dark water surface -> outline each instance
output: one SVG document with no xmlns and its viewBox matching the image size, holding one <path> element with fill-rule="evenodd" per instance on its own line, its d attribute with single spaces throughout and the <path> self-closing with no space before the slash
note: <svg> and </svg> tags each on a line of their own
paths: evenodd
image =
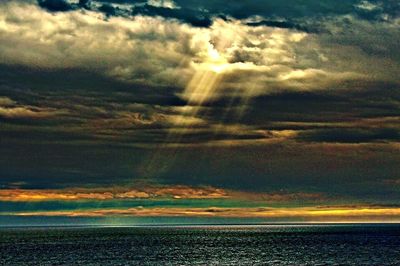
<svg viewBox="0 0 400 266">
<path fill-rule="evenodd" d="M 400 225 L 269 225 L 267 226 L 250 226 L 146 227 L 84 227 L 0 228 L 0 265 L 400 265 Z"/>
</svg>

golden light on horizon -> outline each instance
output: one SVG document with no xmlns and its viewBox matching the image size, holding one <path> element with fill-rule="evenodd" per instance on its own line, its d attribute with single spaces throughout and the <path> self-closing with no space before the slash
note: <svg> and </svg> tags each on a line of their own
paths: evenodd
<svg viewBox="0 0 400 266">
<path fill-rule="evenodd" d="M 107 216 L 136 217 L 198 217 L 244 218 L 254 218 L 273 219 L 280 219 L 289 221 L 292 219 L 299 219 L 305 222 L 319 221 L 328 222 L 361 222 L 372 221 L 376 222 L 389 221 L 400 221 L 400 208 L 376 207 L 371 206 L 347 207 L 321 207 L 317 206 L 315 207 L 270 208 L 232 208 L 210 207 L 206 208 L 198 207 L 168 207 L 164 208 L 160 207 L 136 208 L 116 209 L 118 208 L 78 210 L 65 211 L 61 210 L 57 211 L 27 211 L 7 213 L 5 215 L 28 216 L 55 216 L 78 217 L 103 217 Z"/>
</svg>

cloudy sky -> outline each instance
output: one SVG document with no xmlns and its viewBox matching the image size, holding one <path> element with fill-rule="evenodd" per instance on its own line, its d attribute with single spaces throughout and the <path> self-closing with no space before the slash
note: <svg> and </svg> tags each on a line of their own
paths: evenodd
<svg viewBox="0 0 400 266">
<path fill-rule="evenodd" d="M 108 217 L 155 217 L 258 218 L 268 221 L 400 221 L 400 3 L 396 0 L 290 0 L 230 0 L 13 0 L 0 3 L 0 214 L 11 221 L 17 216 Z"/>
</svg>

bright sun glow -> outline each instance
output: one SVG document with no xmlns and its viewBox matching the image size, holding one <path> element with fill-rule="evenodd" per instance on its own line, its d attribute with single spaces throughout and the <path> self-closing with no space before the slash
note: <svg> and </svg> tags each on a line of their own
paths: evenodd
<svg viewBox="0 0 400 266">
<path fill-rule="evenodd" d="M 205 67 L 214 72 L 218 74 L 223 72 L 228 68 L 230 64 L 227 62 L 226 58 L 222 55 L 215 49 L 209 49 L 209 51 L 208 56 L 209 56 L 208 60 L 205 64 Z"/>
</svg>

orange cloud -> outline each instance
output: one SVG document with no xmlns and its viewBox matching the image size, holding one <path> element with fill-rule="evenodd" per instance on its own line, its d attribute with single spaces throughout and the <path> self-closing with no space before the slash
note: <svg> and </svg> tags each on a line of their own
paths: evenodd
<svg viewBox="0 0 400 266">
<path fill-rule="evenodd" d="M 162 187 L 150 186 L 138 189 L 128 188 L 103 188 L 89 189 L 85 188 L 44 190 L 34 189 L 6 189 L 0 190 L 0 201 L 39 201 L 62 200 L 109 200 L 113 199 L 162 198 L 191 199 L 200 199 L 223 198 L 229 197 L 226 191 L 217 188 L 209 187 L 170 186 L 168 187 Z"/>
<path fill-rule="evenodd" d="M 101 200 L 124 199 L 141 199 L 162 198 L 185 199 L 222 199 L 227 198 L 241 200 L 258 201 L 267 203 L 280 202 L 294 202 L 298 201 L 305 202 L 321 202 L 327 199 L 322 194 L 316 193 L 285 193 L 281 192 L 271 193 L 259 193 L 228 190 L 208 186 L 200 187 L 194 187 L 179 185 L 173 186 L 148 186 L 137 188 L 124 188 L 120 187 L 108 188 L 95 188 L 91 189 L 87 188 L 57 189 L 48 189 L 44 190 L 38 189 L 6 189 L 0 190 L 0 201 L 47 201 L 58 200 L 62 201 L 87 200 Z"/>
</svg>

